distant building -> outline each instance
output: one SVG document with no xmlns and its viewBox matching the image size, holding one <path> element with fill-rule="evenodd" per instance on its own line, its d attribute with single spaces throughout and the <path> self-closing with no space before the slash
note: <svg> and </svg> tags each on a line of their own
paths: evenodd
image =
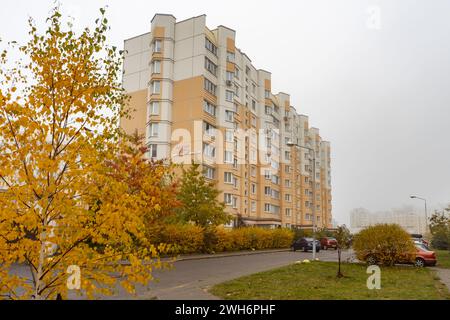
<svg viewBox="0 0 450 320">
<path fill-rule="evenodd" d="M 373 213 L 363 208 L 354 209 L 350 215 L 350 230 L 355 233 L 369 226 L 384 223 L 394 223 L 399 225 L 405 229 L 409 233 L 418 233 L 423 234 L 427 230 L 425 217 L 423 213 L 418 213 L 412 208 L 407 207 L 399 209 L 394 209 L 390 211 Z"/>
</svg>

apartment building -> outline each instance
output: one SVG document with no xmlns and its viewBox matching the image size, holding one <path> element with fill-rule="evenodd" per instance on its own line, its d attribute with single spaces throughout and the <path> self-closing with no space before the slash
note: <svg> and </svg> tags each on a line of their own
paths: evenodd
<svg viewBox="0 0 450 320">
<path fill-rule="evenodd" d="M 322 140 L 318 129 L 309 127 L 309 117 L 299 114 L 291 104 L 289 94 L 272 92 L 271 72 L 255 68 L 248 56 L 236 46 L 236 31 L 224 26 L 208 29 L 204 15 L 177 22 L 175 16 L 157 13 L 151 21 L 151 31 L 125 41 L 125 54 L 123 85 L 130 98 L 132 110 L 131 117 L 121 119 L 121 128 L 130 133 L 136 130 L 145 135 L 149 148 L 149 157 L 158 160 L 167 160 L 188 165 L 193 161 L 201 163 L 206 178 L 217 181 L 217 186 L 221 193 L 220 200 L 226 202 L 229 213 L 241 218 L 246 224 L 268 227 L 290 227 L 311 228 L 313 223 L 313 209 L 315 205 L 317 227 L 332 227 L 330 143 Z M 312 172 L 312 152 L 302 148 L 288 146 L 289 141 L 315 150 L 316 172 Z M 315 189 L 312 184 L 315 176 Z"/>
<path fill-rule="evenodd" d="M 426 234 L 427 230 L 426 218 L 423 212 L 417 212 L 413 207 L 404 207 L 406 208 L 394 209 L 389 211 L 375 212 L 371 212 L 363 208 L 353 209 L 350 214 L 350 228 L 352 232 L 357 233 L 363 229 L 373 225 L 386 223 L 391 224 L 398 224 L 405 230 L 410 233 Z"/>
</svg>

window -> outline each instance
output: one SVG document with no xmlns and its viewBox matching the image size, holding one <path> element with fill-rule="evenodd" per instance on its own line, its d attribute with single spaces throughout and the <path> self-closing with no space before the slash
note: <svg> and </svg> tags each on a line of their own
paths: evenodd
<svg viewBox="0 0 450 320">
<path fill-rule="evenodd" d="M 152 158 L 157 158 L 157 145 L 155 144 L 150 144 L 149 147 L 149 157 Z"/>
<path fill-rule="evenodd" d="M 234 142 L 234 132 L 231 130 L 226 130 L 226 142 Z"/>
<path fill-rule="evenodd" d="M 256 207 L 257 205 L 255 201 L 252 201 L 251 204 L 251 210 L 252 212 L 256 212 Z"/>
<path fill-rule="evenodd" d="M 203 149 L 204 151 L 204 155 L 208 157 L 213 158 L 215 157 L 215 147 L 212 145 L 205 143 L 204 142 Z"/>
<path fill-rule="evenodd" d="M 229 90 L 226 90 L 226 101 L 233 102 L 234 94 L 234 92 Z"/>
<path fill-rule="evenodd" d="M 203 122 L 203 129 L 205 134 L 211 136 L 215 136 L 216 132 L 216 128 L 212 125 L 207 122 Z"/>
<path fill-rule="evenodd" d="M 252 84 L 252 90 L 253 94 L 256 94 L 256 85 L 254 84 Z"/>
<path fill-rule="evenodd" d="M 231 184 L 233 183 L 233 174 L 230 172 L 225 172 L 224 175 L 224 183 Z"/>
<path fill-rule="evenodd" d="M 205 38 L 205 45 L 206 49 L 207 49 L 212 53 L 217 56 L 217 54 L 218 50 L 216 45 L 214 45 L 212 41 L 211 41 L 207 38 Z"/>
<path fill-rule="evenodd" d="M 238 167 L 238 162 L 237 158 L 234 158 L 233 163 L 233 167 L 236 168 Z"/>
<path fill-rule="evenodd" d="M 153 81 L 152 84 L 152 94 L 160 94 L 161 90 L 161 82 L 159 81 Z"/>
<path fill-rule="evenodd" d="M 256 110 L 256 101 L 254 100 L 252 100 L 252 110 Z"/>
<path fill-rule="evenodd" d="M 272 195 L 272 191 L 270 187 L 265 187 L 264 191 L 265 195 L 269 196 Z"/>
<path fill-rule="evenodd" d="M 225 193 L 224 196 L 224 201 L 226 205 L 232 205 L 233 201 L 233 198 L 231 194 Z"/>
<path fill-rule="evenodd" d="M 264 210 L 266 212 L 270 212 L 271 210 L 271 205 L 267 203 L 265 203 Z"/>
<path fill-rule="evenodd" d="M 157 60 L 155 60 L 154 62 L 153 60 L 152 69 L 152 73 L 157 74 L 161 73 L 161 61 Z"/>
<path fill-rule="evenodd" d="M 265 170 L 264 175 L 265 179 L 267 180 L 271 180 L 271 171 L 269 170 Z"/>
<path fill-rule="evenodd" d="M 265 114 L 268 115 L 272 115 L 272 107 L 270 106 L 265 106 Z"/>
<path fill-rule="evenodd" d="M 240 95 L 240 90 L 239 86 L 235 85 L 235 91 L 234 89 L 236 97 L 239 97 Z"/>
<path fill-rule="evenodd" d="M 225 117 L 226 121 L 233 122 L 234 122 L 234 112 L 232 111 L 226 110 L 225 113 Z"/>
<path fill-rule="evenodd" d="M 256 117 L 252 116 L 251 119 L 251 125 L 254 127 L 256 127 L 257 124 Z"/>
<path fill-rule="evenodd" d="M 290 160 L 291 158 L 291 153 L 289 151 L 285 151 L 285 158 L 286 160 Z"/>
<path fill-rule="evenodd" d="M 231 204 L 233 208 L 237 208 L 237 197 L 232 197 L 232 204 Z"/>
<path fill-rule="evenodd" d="M 205 100 L 204 101 L 204 111 L 211 115 L 215 117 L 216 115 L 216 106 L 209 102 Z"/>
<path fill-rule="evenodd" d="M 159 115 L 160 106 L 159 102 L 158 102 L 155 101 L 150 103 L 149 114 L 152 115 Z"/>
<path fill-rule="evenodd" d="M 208 92 L 215 96 L 216 94 L 216 90 L 217 86 L 215 85 L 209 80 L 205 78 L 204 81 L 204 89 Z"/>
<path fill-rule="evenodd" d="M 152 137 L 158 137 L 159 133 L 159 124 L 157 123 L 150 123 L 149 128 L 149 136 Z"/>
<path fill-rule="evenodd" d="M 225 158 L 224 161 L 226 163 L 233 163 L 233 155 L 232 151 L 225 151 L 224 158 Z"/>
<path fill-rule="evenodd" d="M 239 79 L 240 73 L 239 69 L 237 68 L 235 68 L 235 72 L 234 75 L 235 73 L 235 78 L 238 79 Z"/>
<path fill-rule="evenodd" d="M 256 177 L 256 167 L 252 166 L 250 172 L 251 170 L 251 175 L 252 177 Z"/>
<path fill-rule="evenodd" d="M 287 179 L 285 181 L 285 186 L 286 188 L 290 188 L 291 186 L 291 181 Z"/>
<path fill-rule="evenodd" d="M 156 53 L 161 53 L 162 49 L 162 44 L 161 40 L 156 40 L 154 41 L 153 52 Z"/>
<path fill-rule="evenodd" d="M 246 72 L 245 72 L 247 76 L 248 76 L 250 72 L 250 69 L 247 65 L 246 67 Z"/>
<path fill-rule="evenodd" d="M 207 178 L 212 180 L 215 179 L 215 169 L 210 167 L 207 167 L 207 165 L 204 169 L 204 176 Z"/>
<path fill-rule="evenodd" d="M 290 202 L 291 202 L 291 195 L 289 194 L 285 194 L 285 201 Z"/>
<path fill-rule="evenodd" d="M 215 76 L 217 76 L 217 65 L 215 65 L 212 61 L 205 57 L 205 68 L 211 73 Z"/>
<path fill-rule="evenodd" d="M 234 62 L 235 60 L 235 54 L 232 52 L 227 51 L 227 61 L 230 62 Z"/>
<path fill-rule="evenodd" d="M 288 165 L 286 165 L 285 168 L 285 173 L 288 174 L 290 173 L 291 169 L 292 168 Z"/>
<path fill-rule="evenodd" d="M 252 164 L 256 164 L 257 158 L 257 151 L 255 150 L 251 150 L 250 153 L 251 151 L 250 156 L 251 156 L 250 158 L 252 162 Z M 255 175 L 256 177 L 256 173 L 255 171 Z"/>
<path fill-rule="evenodd" d="M 232 182 L 234 187 L 237 188 L 238 188 L 239 184 L 239 180 L 235 177 L 233 175 L 233 182 Z"/>
<path fill-rule="evenodd" d="M 269 90 L 265 90 L 265 98 L 269 99 L 270 97 L 270 91 Z"/>
<path fill-rule="evenodd" d="M 256 184 L 253 184 L 252 182 L 251 187 L 251 192 L 252 194 L 256 194 Z"/>
<path fill-rule="evenodd" d="M 272 198 L 277 199 L 281 198 L 280 197 L 280 192 L 276 190 L 272 190 Z"/>
<path fill-rule="evenodd" d="M 226 80 L 229 81 L 233 81 L 234 77 L 234 73 L 232 72 L 227 71 L 226 74 Z"/>
<path fill-rule="evenodd" d="M 272 176 L 272 181 L 273 183 L 278 185 L 279 183 L 279 177 L 275 175 Z"/>
<path fill-rule="evenodd" d="M 291 217 L 291 209 L 290 208 L 286 208 L 285 210 L 285 214 L 287 217 Z"/>
</svg>

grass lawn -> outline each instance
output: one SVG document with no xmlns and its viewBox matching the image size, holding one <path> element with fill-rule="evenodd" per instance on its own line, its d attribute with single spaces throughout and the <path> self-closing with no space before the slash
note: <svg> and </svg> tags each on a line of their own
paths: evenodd
<svg viewBox="0 0 450 320">
<path fill-rule="evenodd" d="M 437 267 L 450 269 L 450 251 L 446 250 L 435 250 L 437 257 L 438 262 L 437 263 Z"/>
<path fill-rule="evenodd" d="M 438 280 L 433 271 L 426 268 L 420 269 L 409 266 L 381 267 L 381 290 L 368 290 L 366 284 L 369 275 L 366 271 L 367 266 L 362 264 L 342 264 L 342 270 L 345 277 L 340 279 L 336 278 L 337 268 L 337 263 L 331 262 L 315 262 L 308 264 L 297 264 L 240 278 L 214 286 L 210 292 L 218 297 L 229 300 L 255 299 L 280 300 L 322 300 L 385 299 L 419 300 L 426 299 L 450 299 L 450 295 L 446 287 Z"/>
</svg>

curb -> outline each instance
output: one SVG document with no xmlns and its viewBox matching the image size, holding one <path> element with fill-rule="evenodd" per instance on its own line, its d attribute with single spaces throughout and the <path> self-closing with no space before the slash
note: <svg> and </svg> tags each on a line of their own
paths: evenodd
<svg viewBox="0 0 450 320">
<path fill-rule="evenodd" d="M 204 255 L 192 256 L 181 256 L 178 258 L 176 258 L 175 262 L 181 261 L 198 260 L 221 258 L 223 258 L 241 256 L 246 256 L 260 254 L 268 254 L 282 252 L 287 252 L 291 250 L 289 249 L 281 249 L 277 250 L 268 250 L 248 251 L 232 253 Z"/>
</svg>

